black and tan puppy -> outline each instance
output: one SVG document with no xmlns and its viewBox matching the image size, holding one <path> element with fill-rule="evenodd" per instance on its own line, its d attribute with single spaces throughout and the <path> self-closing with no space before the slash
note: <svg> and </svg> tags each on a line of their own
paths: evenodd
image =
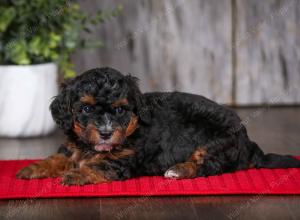
<svg viewBox="0 0 300 220">
<path fill-rule="evenodd" d="M 146 175 L 163 175 L 168 178 L 190 178 L 220 174 L 248 168 L 277 168 L 300 167 L 300 162 L 292 157 L 272 154 L 264 154 L 260 148 L 248 138 L 246 130 L 236 113 L 201 96 L 177 92 L 165 93 L 150 93 L 142 94 L 137 85 L 136 78 L 129 75 L 125 76 L 116 70 L 109 68 L 100 68 L 90 70 L 63 85 L 60 94 L 55 98 L 50 107 L 54 119 L 60 128 L 64 130 L 67 140 L 60 148 L 57 154 L 24 168 L 17 173 L 17 177 L 24 179 L 54 177 L 62 176 L 62 184 L 71 185 L 93 184 L 115 180 L 123 180 L 134 177 Z"/>
</svg>

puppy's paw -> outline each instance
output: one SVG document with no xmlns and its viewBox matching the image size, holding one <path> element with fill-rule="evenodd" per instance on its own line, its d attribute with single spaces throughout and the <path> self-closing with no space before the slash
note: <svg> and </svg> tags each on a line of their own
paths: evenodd
<svg viewBox="0 0 300 220">
<path fill-rule="evenodd" d="M 17 172 L 16 177 L 20 179 L 29 179 L 40 178 L 44 178 L 48 177 L 47 174 L 47 169 L 44 168 L 39 166 L 38 164 L 32 164 L 28 166 L 24 168 L 23 168 Z"/>
<path fill-rule="evenodd" d="M 180 178 L 180 174 L 176 169 L 172 168 L 169 169 L 165 172 L 164 177 L 168 178 L 172 178 L 177 179 L 175 178 Z"/>
<path fill-rule="evenodd" d="M 71 185 L 84 185 L 89 183 L 89 182 L 84 174 L 83 174 L 78 170 L 72 170 L 74 171 L 70 171 L 63 175 L 61 182 L 64 185 L 70 186 Z"/>
<path fill-rule="evenodd" d="M 196 175 L 196 166 L 195 164 L 190 162 L 185 162 L 187 163 L 180 163 L 175 165 L 167 170 L 164 175 L 165 178 L 181 179 L 186 178 L 194 178 Z"/>
</svg>

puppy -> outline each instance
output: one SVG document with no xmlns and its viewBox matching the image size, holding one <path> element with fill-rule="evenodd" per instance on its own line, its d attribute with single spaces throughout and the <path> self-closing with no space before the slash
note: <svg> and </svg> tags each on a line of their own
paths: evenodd
<svg viewBox="0 0 300 220">
<path fill-rule="evenodd" d="M 264 154 L 257 144 L 248 139 L 246 130 L 237 114 L 229 109 L 201 96 L 178 92 L 160 93 L 159 92 L 142 94 L 137 85 L 137 79 L 129 75 L 124 76 L 119 72 L 111 68 L 99 68 L 90 70 L 62 85 L 61 92 L 53 101 L 50 107 L 53 117 L 58 126 L 64 130 L 67 138 L 65 143 L 59 148 L 58 153 L 46 159 L 30 165 L 20 170 L 17 174 L 17 178 L 25 179 L 55 177 L 62 177 L 62 185 L 75 185 L 94 184 L 143 176 L 163 175 L 167 178 L 174 178 L 179 179 L 215 175 L 250 168 L 283 168 L 300 167 L 300 162 L 292 157 L 273 154 Z"/>
</svg>

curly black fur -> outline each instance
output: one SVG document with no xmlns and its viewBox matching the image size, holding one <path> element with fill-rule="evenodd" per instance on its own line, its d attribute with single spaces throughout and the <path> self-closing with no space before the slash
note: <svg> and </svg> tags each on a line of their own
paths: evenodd
<svg viewBox="0 0 300 220">
<path fill-rule="evenodd" d="M 112 154 L 123 149 L 133 149 L 134 154 L 117 160 L 109 159 L 90 165 L 90 168 L 99 171 L 105 171 L 108 178 L 113 179 L 124 179 L 144 175 L 163 175 L 170 168 L 178 164 L 188 161 L 192 154 L 200 148 L 205 149 L 201 164 L 197 168 L 196 176 L 209 176 L 244 169 L 251 167 L 258 168 L 277 168 L 300 167 L 300 162 L 290 156 L 281 156 L 273 154 L 264 154 L 257 144 L 250 140 L 245 129 L 236 113 L 231 110 L 212 101 L 202 96 L 178 92 L 159 92 L 142 94 L 137 85 L 137 79 L 129 75 L 125 76 L 116 70 L 109 68 L 98 68 L 90 70 L 66 83 L 62 88 L 61 92 L 52 103 L 50 108 L 54 119 L 60 128 L 64 130 L 69 140 L 75 144 L 77 148 L 88 155 L 102 154 L 103 152 L 95 151 L 94 146 L 74 132 L 74 122 L 78 121 L 84 129 L 91 121 L 100 127 L 106 123 L 103 117 L 105 113 L 114 130 L 117 126 L 125 128 L 133 115 L 138 116 L 138 124 L 136 130 L 111 151 Z M 79 98 L 87 94 L 92 95 L 96 102 L 92 113 L 83 113 L 82 104 Z M 128 99 L 128 104 L 123 108 L 121 116 L 117 114 L 110 105 L 116 101 L 124 98 Z M 59 151 L 70 157 L 67 147 L 62 146 Z"/>
</svg>

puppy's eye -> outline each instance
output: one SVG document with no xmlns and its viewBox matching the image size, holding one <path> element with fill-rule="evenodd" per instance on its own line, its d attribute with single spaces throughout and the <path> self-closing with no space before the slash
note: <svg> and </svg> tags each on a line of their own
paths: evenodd
<svg viewBox="0 0 300 220">
<path fill-rule="evenodd" d="M 121 107 L 117 107 L 116 109 L 115 107 L 115 112 L 119 115 L 123 115 L 125 113 L 125 109 L 124 109 Z"/>
<path fill-rule="evenodd" d="M 82 110 L 84 111 L 82 112 L 89 113 L 93 112 L 94 108 L 93 106 L 85 105 L 87 106 L 83 106 Z"/>
</svg>

